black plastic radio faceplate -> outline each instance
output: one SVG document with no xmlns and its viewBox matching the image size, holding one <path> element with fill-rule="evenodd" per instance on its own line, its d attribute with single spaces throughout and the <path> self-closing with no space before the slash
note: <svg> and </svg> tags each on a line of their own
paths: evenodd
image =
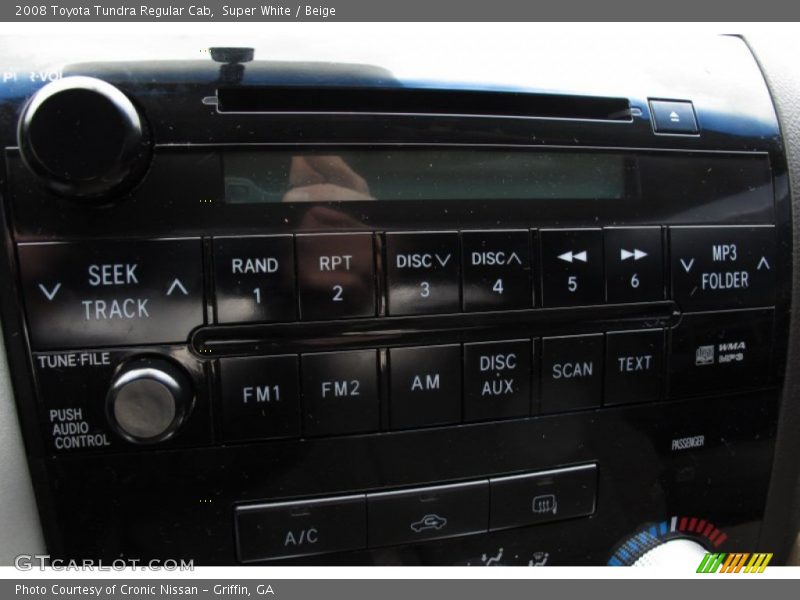
<svg viewBox="0 0 800 600">
<path fill-rule="evenodd" d="M 768 94 L 750 56 L 731 51 L 748 83 L 747 101 L 720 109 L 726 81 L 702 85 L 671 72 L 674 94 L 621 89 L 611 99 L 634 109 L 623 118 L 568 118 L 586 102 L 566 103 L 557 115 L 312 113 L 218 110 L 206 100 L 217 93 L 216 71 L 186 62 L 183 82 L 165 80 L 160 94 L 151 93 L 148 77 L 124 77 L 102 65 L 82 65 L 73 71 L 105 79 L 129 95 L 151 126 L 155 145 L 149 169 L 136 189 L 98 206 L 51 195 L 24 166 L 13 141 L 6 138 L 4 204 L 3 320 L 21 417 L 50 552 L 65 557 L 191 558 L 208 565 L 276 559 L 302 563 L 485 564 L 499 555 L 506 564 L 607 564 L 617 543 L 645 523 L 695 518 L 725 533 L 713 539 L 732 549 L 756 545 L 766 497 L 786 354 L 791 240 L 785 162 Z M 432 198 L 336 202 L 334 193 L 318 202 L 233 203 L 226 188 L 225 155 L 237 151 L 287 154 L 290 179 L 323 184 L 297 164 L 315 157 L 436 151 L 622 157 L 621 192 L 530 198 Z M 140 443 L 120 428 L 110 384 L 138 356 L 185 370 L 194 392 L 191 402 L 158 406 L 177 415 L 158 441 Z M 653 130 L 653 100 L 691 101 L 699 132 Z M 246 82 L 260 93 L 234 95 L 238 102 L 261 102 L 275 73 L 253 64 Z M 10 128 L 25 99 L 4 100 L 3 128 Z M 349 175 L 349 193 L 364 193 L 363 184 Z"/>
</svg>

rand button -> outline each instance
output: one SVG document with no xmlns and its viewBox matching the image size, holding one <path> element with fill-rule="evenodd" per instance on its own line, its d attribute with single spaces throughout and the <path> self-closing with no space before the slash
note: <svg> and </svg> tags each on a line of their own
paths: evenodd
<svg viewBox="0 0 800 600">
<path fill-rule="evenodd" d="M 294 275 L 294 245 L 292 236 L 223 237 L 214 239 L 215 291 L 217 323 L 286 321 L 293 320 L 297 317 Z"/>
</svg>

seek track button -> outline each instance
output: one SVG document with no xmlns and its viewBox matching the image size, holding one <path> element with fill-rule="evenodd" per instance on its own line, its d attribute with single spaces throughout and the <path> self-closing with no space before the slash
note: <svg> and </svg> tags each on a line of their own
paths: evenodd
<svg viewBox="0 0 800 600">
<path fill-rule="evenodd" d="M 109 346 L 127 344 L 181 343 L 186 341 L 192 329 L 204 323 L 203 298 L 202 249 L 199 238 L 169 240 L 47 243 L 22 243 L 18 247 L 22 282 L 33 348 L 38 350 Z"/>
</svg>

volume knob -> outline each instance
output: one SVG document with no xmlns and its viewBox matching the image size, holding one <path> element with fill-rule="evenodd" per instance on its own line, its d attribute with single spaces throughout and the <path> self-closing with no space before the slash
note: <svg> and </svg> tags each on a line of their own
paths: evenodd
<svg viewBox="0 0 800 600">
<path fill-rule="evenodd" d="M 148 165 L 151 151 L 149 134 L 145 122 L 130 99 L 113 85 L 95 78 L 73 75 L 45 85 L 31 99 L 23 110 L 18 127 L 18 146 L 25 165 L 53 191 L 61 195 L 80 200 L 106 199 L 125 192 L 136 183 Z"/>
<path fill-rule="evenodd" d="M 131 443 L 148 444 L 163 441 L 171 437 L 183 423 L 192 407 L 194 396 L 192 380 L 183 368 L 164 358 L 139 357 L 124 364 L 115 375 L 108 392 L 106 402 L 106 412 L 109 423 L 116 432 Z"/>
</svg>

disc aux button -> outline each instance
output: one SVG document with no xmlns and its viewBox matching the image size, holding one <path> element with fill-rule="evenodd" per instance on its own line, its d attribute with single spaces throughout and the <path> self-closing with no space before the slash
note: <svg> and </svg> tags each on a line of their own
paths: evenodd
<svg viewBox="0 0 800 600">
<path fill-rule="evenodd" d="M 137 344 L 186 342 L 191 329 L 204 323 L 203 301 L 202 251 L 200 239 L 82 242 L 35 243 L 19 244 L 18 249 L 22 282 L 32 346 L 37 350 Z"/>
</svg>

